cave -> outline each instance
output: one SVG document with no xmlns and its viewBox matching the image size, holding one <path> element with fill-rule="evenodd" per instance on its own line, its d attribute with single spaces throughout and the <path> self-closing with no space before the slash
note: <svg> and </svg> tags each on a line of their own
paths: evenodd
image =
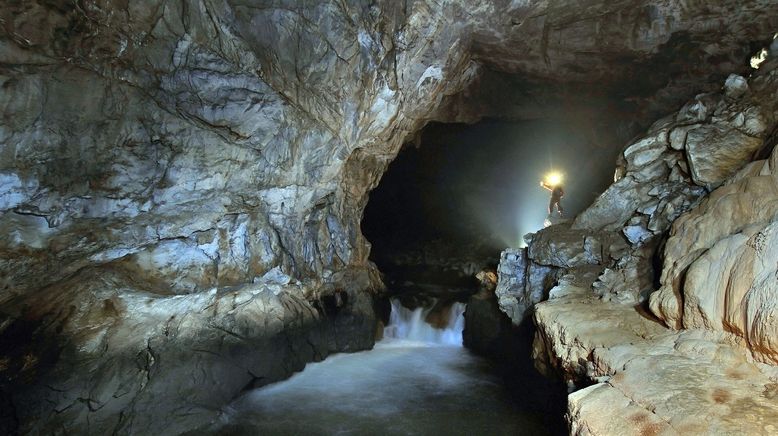
<svg viewBox="0 0 778 436">
<path fill-rule="evenodd" d="M 778 304 L 778 172 L 778 11 L 772 0 L 655 2 L 641 0 L 455 1 L 141 0 L 2 0 L 0 19 L 0 434 L 672 434 L 772 434 L 778 421 Z M 539 185 L 552 172 L 564 177 L 563 215 L 546 217 L 551 194 Z"/>
<path fill-rule="evenodd" d="M 431 123 L 421 131 L 417 140 L 406 144 L 384 174 L 378 186 L 372 191 L 363 216 L 362 232 L 371 244 L 371 259 L 385 275 L 384 281 L 391 295 L 451 292 L 454 299 L 474 293 L 476 287 L 475 274 L 486 268 L 495 269 L 503 248 L 524 246 L 523 236 L 542 228 L 548 203 L 549 193 L 537 185 L 546 173 L 555 169 L 565 169 L 566 191 L 563 203 L 567 216 L 576 216 L 612 183 L 612 172 L 618 149 L 595 143 L 568 120 L 530 120 L 524 121 L 488 119 L 474 124 Z"/>
</svg>

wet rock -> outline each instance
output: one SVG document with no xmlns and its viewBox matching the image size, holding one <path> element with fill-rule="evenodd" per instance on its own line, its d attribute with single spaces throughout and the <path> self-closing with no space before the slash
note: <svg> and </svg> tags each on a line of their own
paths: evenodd
<svg viewBox="0 0 778 436">
<path fill-rule="evenodd" d="M 34 433 L 56 433 L 61 419 L 68 423 L 70 429 L 84 434 L 99 433 L 99 429 L 110 428 L 119 433 L 149 433 L 153 429 L 169 433 L 178 433 L 193 429 L 212 420 L 220 407 L 242 389 L 255 388 L 282 379 L 303 368 L 306 362 L 321 360 L 332 352 L 369 348 L 372 344 L 376 323 L 370 296 L 354 292 L 335 313 L 316 309 L 327 304 L 311 304 L 299 283 L 281 284 L 274 280 L 248 285 L 229 291 L 209 291 L 184 295 L 162 296 L 142 291 L 151 285 L 121 272 L 112 273 L 87 271 L 60 286 L 65 291 L 39 305 L 26 314 L 33 319 L 42 316 L 42 322 L 33 333 L 32 343 L 50 343 L 51 349 L 35 350 L 24 344 L 18 358 L 28 362 L 12 384 L 16 414 L 27 430 Z M 12 324 L 3 328 L 0 337 L 15 333 Z M 56 353 L 56 366 L 45 360 L 46 353 Z M 82 383 L 83 374 L 90 374 L 91 384 Z M 157 419 L 158 413 L 167 416 L 163 423 Z"/>
<path fill-rule="evenodd" d="M 498 267 L 498 281 L 495 292 L 501 310 L 508 315 L 510 319 L 517 324 L 521 322 L 529 305 L 527 297 L 525 293 L 527 284 L 527 258 L 525 249 L 507 249 L 501 253 L 501 258 Z"/>
<path fill-rule="evenodd" d="M 465 326 L 463 333 L 463 345 L 468 348 L 478 353 L 490 356 L 498 356 L 505 353 L 506 348 L 510 347 L 513 333 L 511 320 L 500 307 L 495 291 L 497 275 L 493 283 L 490 277 L 484 285 L 483 281 L 479 292 L 473 295 L 468 299 L 466 309 L 464 314 Z"/>
<path fill-rule="evenodd" d="M 495 292 L 500 310 L 506 314 L 515 325 L 521 324 L 534 304 L 547 298 L 549 289 L 553 286 L 556 267 L 540 265 L 527 258 L 527 249 L 507 249 L 501 253 L 501 258 L 498 268 L 498 280 Z"/>
</svg>

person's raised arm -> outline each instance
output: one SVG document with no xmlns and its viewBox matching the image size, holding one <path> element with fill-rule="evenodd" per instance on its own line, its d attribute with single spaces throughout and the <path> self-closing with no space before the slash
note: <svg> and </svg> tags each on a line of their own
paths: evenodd
<svg viewBox="0 0 778 436">
<path fill-rule="evenodd" d="M 552 191 L 552 188 L 544 181 L 540 181 L 540 186 L 550 191 Z"/>
</svg>

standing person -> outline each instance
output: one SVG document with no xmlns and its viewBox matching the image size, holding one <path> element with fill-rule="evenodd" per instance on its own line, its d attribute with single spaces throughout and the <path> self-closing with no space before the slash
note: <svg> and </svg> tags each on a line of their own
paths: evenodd
<svg viewBox="0 0 778 436">
<path fill-rule="evenodd" d="M 561 205 L 561 199 L 564 195 L 564 190 L 560 182 L 555 184 L 544 181 L 540 181 L 540 185 L 547 190 L 551 191 L 551 196 L 548 208 L 548 213 L 550 217 L 553 213 L 555 205 L 560 216 L 561 217 L 563 213 L 563 209 Z"/>
</svg>

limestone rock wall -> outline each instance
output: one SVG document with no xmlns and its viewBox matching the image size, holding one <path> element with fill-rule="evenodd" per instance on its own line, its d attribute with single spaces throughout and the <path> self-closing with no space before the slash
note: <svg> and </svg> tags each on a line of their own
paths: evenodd
<svg viewBox="0 0 778 436">
<path fill-rule="evenodd" d="M 745 338 L 755 356 L 760 360 L 774 363 L 778 362 L 778 348 L 774 345 L 778 334 L 778 327 L 775 323 L 775 302 L 778 297 L 775 278 L 777 273 L 775 228 L 778 215 L 778 181 L 776 174 L 778 163 L 778 149 L 774 149 L 769 158 L 752 162 L 717 189 L 697 207 L 677 220 L 674 224 L 664 252 L 664 266 L 661 279 L 662 287 L 651 298 L 651 309 L 670 326 L 676 328 L 701 328 L 727 331 Z M 768 101 L 775 102 L 776 78 L 775 70 L 751 80 L 752 92 Z"/>
<path fill-rule="evenodd" d="M 532 267 L 560 270 L 554 277 L 562 277 L 569 271 L 579 284 L 592 285 L 594 292 L 604 298 L 630 304 L 642 303 L 655 288 L 655 255 L 659 244 L 673 222 L 697 205 L 710 191 L 724 182 L 771 144 L 778 115 L 775 110 L 774 96 L 777 88 L 774 82 L 773 60 L 763 67 L 762 73 L 749 84 L 744 78 L 732 74 L 719 92 L 698 95 L 677 112 L 654 123 L 646 134 L 629 143 L 620 156 L 613 184 L 570 224 L 559 224 L 528 236 L 528 250 L 508 250 L 501 255 L 497 293 L 501 309 L 518 324 L 532 305 L 547 298 L 550 285 L 542 278 L 531 282 L 529 272 Z M 771 194 L 763 190 L 754 194 L 753 199 L 762 198 L 767 204 L 754 212 L 756 204 L 743 204 L 740 221 L 758 220 L 772 215 Z M 671 300 L 664 304 L 665 317 L 671 324 L 677 321 Z M 712 215 L 702 209 L 698 214 L 711 222 L 720 223 L 722 214 Z M 667 266 L 661 274 L 678 276 L 689 264 L 683 264 L 670 273 Z M 702 232 L 696 220 L 689 228 L 693 236 Z M 688 253 L 691 248 L 684 246 L 677 249 L 678 253 Z M 708 237 L 688 236 L 698 243 Z M 584 276 L 598 276 L 594 283 Z"/>
<path fill-rule="evenodd" d="M 569 223 L 562 223 L 526 236 L 529 246 L 523 249 L 508 249 L 502 252 L 498 270 L 498 281 L 495 293 L 501 310 L 506 313 L 515 325 L 519 325 L 530 313 L 534 305 L 549 298 L 550 289 L 570 271 L 578 271 L 581 278 L 592 283 L 605 265 L 609 265 L 628 247 L 617 234 L 605 232 L 594 232 L 569 229 Z"/>
<path fill-rule="evenodd" d="M 381 286 L 358 225 L 369 192 L 403 142 L 429 119 L 473 119 L 441 105 L 472 82 L 483 66 L 527 79 L 527 102 L 543 94 L 563 102 L 567 87 L 603 83 L 620 98 L 643 98 L 647 106 L 668 108 L 731 71 L 745 68 L 752 42 L 770 39 L 778 17 L 768 0 L 693 3 L 589 0 L 584 2 L 432 1 L 327 2 L 202 0 L 194 1 L 150 0 L 29 1 L 0 0 L 0 325 L 1 361 L 0 404 L 10 404 L 1 417 L 24 431 L 47 433 L 57 430 L 88 434 L 185 431 L 205 419 L 184 398 L 204 399 L 209 413 L 247 385 L 256 386 L 281 377 L 332 351 L 370 347 L 374 323 L 365 291 Z M 656 77 L 657 64 L 678 66 Z"/>
<path fill-rule="evenodd" d="M 498 268 L 498 279 L 495 293 L 499 307 L 511 320 L 513 324 L 518 325 L 525 319 L 529 309 L 536 303 L 547 298 L 547 292 L 553 279 L 553 268 L 549 266 L 540 266 L 528 259 L 526 249 L 508 249 L 502 252 Z"/>
<path fill-rule="evenodd" d="M 775 147 L 777 79 L 775 53 L 749 80 L 736 76 L 728 77 L 721 93 L 700 95 L 675 114 L 654 124 L 646 135 L 626 146 L 615 183 L 569 227 L 552 226 L 531 237 L 529 252 L 565 268 L 556 286 L 549 291 L 549 299 L 535 305 L 534 319 L 537 329 L 533 352 L 538 368 L 548 373 L 562 373 L 572 389 L 583 384 L 594 384 L 568 396 L 568 416 L 571 432 L 583 434 L 774 433 L 776 362 L 776 302 L 778 203 L 775 169 L 778 164 L 778 151 Z M 621 247 L 597 258 L 592 247 L 614 247 L 585 241 L 596 236 L 597 241 L 606 241 L 604 235 L 621 238 Z M 662 263 L 660 289 L 654 292 L 654 258 Z M 602 273 L 593 284 L 585 279 L 590 267 L 598 267 Z M 696 113 L 707 113 L 704 123 L 684 124 Z M 641 304 L 650 291 L 649 306 Z"/>
<path fill-rule="evenodd" d="M 85 267 L 103 264 L 177 238 L 192 249 L 198 263 L 224 266 L 200 279 L 198 289 L 247 282 L 278 265 L 296 278 L 333 282 L 344 267 L 364 267 L 367 251 L 357 225 L 366 194 L 407 135 L 434 116 L 442 97 L 459 92 L 476 76 L 480 63 L 509 72 L 543 76 L 553 73 L 553 80 L 594 81 L 609 73 L 625 79 L 633 72 L 609 59 L 616 51 L 646 62 L 664 55 L 664 45 L 681 29 L 691 33 L 688 55 L 711 39 L 719 43 L 690 65 L 703 66 L 710 75 L 730 70 L 747 55 L 742 42 L 766 38 L 774 17 L 761 12 L 762 1 L 749 2 L 730 20 L 731 32 L 714 36 L 697 29 L 703 11 L 664 5 L 637 12 L 634 4 L 591 3 L 585 10 L 586 20 L 572 21 L 571 8 L 501 2 L 451 2 L 444 5 L 381 3 L 372 6 L 323 4 L 288 5 L 259 2 L 200 1 L 195 5 L 153 0 L 126 5 L 112 0 L 54 6 L 44 2 L 10 2 L 4 10 L 3 111 L 8 116 L 2 130 L 3 224 L 12 236 L 3 245 L 6 287 L 2 302 L 57 281 Z M 596 37 L 592 33 L 605 27 L 610 33 Z M 591 71 L 583 73 L 580 66 L 584 59 Z M 605 40 L 621 41 L 618 46 L 604 44 Z M 243 259 L 233 257 L 246 247 Z M 612 26 L 617 17 L 626 23 Z"/>
<path fill-rule="evenodd" d="M 610 264 L 594 285 L 596 293 L 625 302 L 641 302 L 654 288 L 653 258 L 658 244 L 674 222 L 680 224 L 684 213 L 694 208 L 710 192 L 733 176 L 756 156 L 771 147 L 778 114 L 775 109 L 774 61 L 770 61 L 749 84 L 744 78 L 734 75 L 728 78 L 720 92 L 698 95 L 678 112 L 656 122 L 644 136 L 634 141 L 624 149 L 616 170 L 615 181 L 592 205 L 575 219 L 572 229 L 621 233 L 632 249 L 616 255 L 614 264 Z M 661 273 L 665 284 L 677 277 L 689 264 L 673 266 L 674 261 L 666 261 Z M 661 310 L 666 312 L 664 317 L 670 324 L 680 325 L 669 300 Z M 695 240 L 716 239 L 714 231 L 709 237 L 703 228 L 692 230 Z M 740 220 L 759 219 L 762 213 L 770 214 L 769 207 L 741 213 L 753 217 Z M 721 216 L 705 215 L 709 220 L 721 222 Z M 678 252 L 688 253 L 696 249 L 687 245 Z M 553 235 L 552 240 L 565 240 L 564 235 Z M 574 259 L 573 255 L 559 252 L 568 259 Z M 708 242 L 696 241 L 704 246 Z M 690 254 L 694 259 L 699 254 Z"/>
<path fill-rule="evenodd" d="M 741 342 L 728 333 L 703 330 L 671 331 L 647 314 L 630 306 L 597 298 L 587 289 L 562 284 L 557 292 L 565 296 L 538 304 L 534 317 L 537 327 L 534 354 L 541 370 L 557 374 L 561 372 L 571 388 L 581 388 L 568 395 L 568 419 L 571 434 L 609 435 L 620 434 L 636 435 L 651 434 L 775 434 L 775 422 L 778 417 L 778 399 L 775 380 L 778 374 L 777 367 L 755 363 Z"/>
</svg>

